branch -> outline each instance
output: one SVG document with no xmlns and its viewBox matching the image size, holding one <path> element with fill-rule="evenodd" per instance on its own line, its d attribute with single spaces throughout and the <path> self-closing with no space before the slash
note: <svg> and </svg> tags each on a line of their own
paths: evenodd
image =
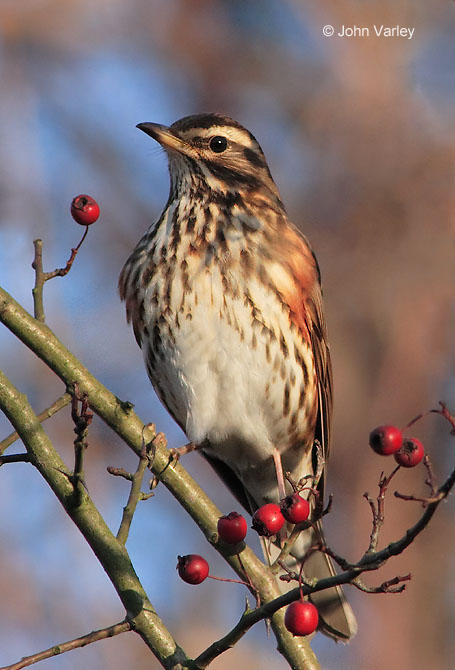
<svg viewBox="0 0 455 670">
<path fill-rule="evenodd" d="M 78 506 L 73 505 L 73 486 L 68 469 L 54 448 L 28 402 L 26 396 L 19 393 L 0 370 L 0 407 L 17 431 L 39 472 L 46 480 L 68 514 L 86 539 L 114 586 L 127 613 L 131 625 L 153 652 L 163 667 L 169 670 L 179 670 L 183 667 L 191 667 L 190 661 L 183 651 L 176 643 L 156 613 L 135 572 L 126 549 L 114 536 L 85 490 L 81 490 L 82 504 Z"/>
<path fill-rule="evenodd" d="M 426 497 L 419 497 L 412 495 L 408 495 L 402 494 L 397 491 L 393 492 L 395 497 L 408 501 L 417 501 L 422 503 L 423 507 L 425 507 L 430 503 L 441 499 L 446 496 L 442 493 L 437 493 L 436 486 L 436 482 L 431 463 L 431 461 L 428 454 L 424 454 L 423 463 L 427 471 L 427 478 L 425 479 L 425 483 L 430 489 L 430 495 Z M 447 409 L 444 404 L 443 407 Z"/>
<path fill-rule="evenodd" d="M 448 495 L 455 483 L 455 468 L 444 483 L 438 488 L 435 500 L 429 503 L 421 517 L 412 527 L 407 530 L 405 534 L 400 540 L 390 543 L 387 547 L 380 551 L 371 553 L 367 551 L 360 561 L 356 564 L 355 568 L 363 567 L 367 566 L 367 569 L 376 569 L 376 565 L 384 563 L 389 557 L 401 554 L 414 540 L 417 536 L 428 524 L 435 512 L 438 506 Z"/>
<path fill-rule="evenodd" d="M 26 462 L 32 462 L 32 459 L 30 455 L 26 453 L 18 453 L 20 454 L 15 454 L 0 456 L 0 466 L 1 466 L 7 463 Z"/>
<path fill-rule="evenodd" d="M 38 420 L 41 422 L 51 417 L 61 409 L 70 403 L 71 397 L 69 393 L 66 392 L 47 408 L 37 415 Z M 12 444 L 19 438 L 18 432 L 14 431 L 0 442 L 0 455 Z"/>
<path fill-rule="evenodd" d="M 312 585 L 300 583 L 298 587 L 252 611 L 246 611 L 237 624 L 228 634 L 210 646 L 195 659 L 199 668 L 205 668 L 219 655 L 234 645 L 254 624 L 263 619 L 268 618 L 281 609 L 300 597 L 300 592 L 304 596 L 320 591 L 347 584 L 352 584 L 362 590 L 372 593 L 398 592 L 403 590 L 403 584 L 394 591 L 393 586 L 410 579 L 410 575 L 394 578 L 383 583 L 377 587 L 367 587 L 359 578 L 360 574 L 366 571 L 376 570 L 392 556 L 402 553 L 428 524 L 441 501 L 448 496 L 455 483 L 455 469 L 438 490 L 438 499 L 428 505 L 425 511 L 415 525 L 406 531 L 405 535 L 398 541 L 390 544 L 382 550 L 374 552 L 367 551 L 362 559 L 352 566 L 325 547 L 320 547 L 320 551 L 325 551 L 330 555 L 341 565 L 345 566 L 344 572 L 328 578 L 318 580 L 316 584 Z M 390 482 L 390 477 L 383 481 Z"/>
<path fill-rule="evenodd" d="M 379 533 L 384 522 L 384 515 L 385 495 L 390 482 L 401 466 L 397 465 L 391 474 L 386 478 L 382 472 L 379 482 L 379 492 L 376 504 L 366 491 L 362 496 L 367 499 L 371 509 L 373 518 L 373 525 L 370 537 L 370 541 L 367 553 L 372 553 L 376 551 L 379 538 Z"/>
<path fill-rule="evenodd" d="M 4 289 L 0 288 L 0 320 L 9 329 L 59 376 L 67 387 L 77 382 L 81 392 L 86 393 L 92 410 L 109 426 L 113 429 L 136 454 L 140 455 L 144 424 L 134 412 L 131 404 L 118 399 L 91 374 L 70 351 L 66 349 L 49 328 L 36 320 L 14 300 Z M 195 481 L 175 459 L 170 460 L 168 451 L 162 444 L 157 444 L 152 471 L 190 515 L 209 541 L 231 566 L 242 580 L 245 576 L 245 571 L 263 603 L 274 600 L 280 593 L 279 584 L 250 548 L 246 547 L 242 553 L 243 571 L 238 559 L 222 542 L 217 539 L 217 521 L 222 514 Z M 277 638 L 280 652 L 284 655 L 291 667 L 309 670 L 317 670 L 319 665 L 307 639 L 293 637 L 284 627 L 284 612 L 277 611 L 272 617 L 272 627 Z"/>
<path fill-rule="evenodd" d="M 71 478 L 74 488 L 74 506 L 80 506 L 82 499 L 83 487 L 86 488 L 84 480 L 83 463 L 84 453 L 88 446 L 87 438 L 88 434 L 88 428 L 91 423 L 93 418 L 93 414 L 88 408 L 88 400 L 86 394 L 80 394 L 77 382 L 72 393 L 71 410 L 71 417 L 75 425 L 74 431 L 76 435 L 74 442 L 74 449 L 75 459 L 74 470 Z M 79 410 L 79 401 L 82 407 Z"/>
<path fill-rule="evenodd" d="M 455 435 L 455 416 L 450 413 L 445 403 L 441 401 L 439 403 L 441 409 L 434 409 L 428 410 L 419 414 L 415 417 L 404 427 L 402 432 L 408 429 L 417 422 L 429 414 L 433 413 L 440 414 L 444 418 L 450 423 L 452 428 L 451 435 Z"/>
<path fill-rule="evenodd" d="M 153 441 L 148 445 L 144 444 L 141 451 L 139 462 L 136 472 L 131 475 L 131 487 L 128 500 L 123 512 L 121 523 L 117 535 L 118 541 L 125 545 L 128 536 L 132 520 L 138 503 L 141 497 L 141 485 L 145 471 L 150 464 L 150 447 L 153 447 Z"/>
<path fill-rule="evenodd" d="M 384 582 L 376 587 L 370 587 L 364 584 L 360 578 L 354 579 L 351 583 L 363 592 L 375 594 L 378 593 L 400 593 L 404 591 L 407 586 L 401 582 L 409 581 L 411 578 L 411 574 L 402 576 L 398 576 Z"/>
<path fill-rule="evenodd" d="M 43 291 L 45 282 L 57 276 L 65 276 L 70 270 L 78 252 L 88 232 L 89 226 L 86 226 L 85 231 L 77 247 L 71 249 L 71 254 L 64 268 L 57 269 L 51 272 L 44 272 L 42 254 L 43 244 L 41 239 L 34 240 L 35 255 L 32 263 L 32 267 L 35 271 L 35 285 L 32 291 L 34 306 L 34 312 L 35 318 L 43 324 L 45 320 L 43 298 Z"/>
<path fill-rule="evenodd" d="M 87 645 L 97 641 L 112 637 L 131 630 L 131 625 L 128 621 L 124 621 L 109 627 L 94 631 L 83 636 L 54 646 L 46 650 L 23 658 L 19 661 L 10 665 L 0 668 L 0 670 L 20 670 L 33 664 L 38 662 Z"/>
</svg>

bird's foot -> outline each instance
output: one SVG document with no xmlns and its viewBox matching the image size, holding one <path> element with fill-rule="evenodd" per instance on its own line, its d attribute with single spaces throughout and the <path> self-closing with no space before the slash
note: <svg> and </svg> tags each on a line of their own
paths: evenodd
<svg viewBox="0 0 455 670">
<path fill-rule="evenodd" d="M 177 448 L 173 448 L 169 449 L 170 454 L 172 459 L 179 460 L 181 456 L 185 455 L 193 451 L 200 449 L 200 445 L 196 444 L 192 442 L 187 443 L 187 444 Z"/>
</svg>

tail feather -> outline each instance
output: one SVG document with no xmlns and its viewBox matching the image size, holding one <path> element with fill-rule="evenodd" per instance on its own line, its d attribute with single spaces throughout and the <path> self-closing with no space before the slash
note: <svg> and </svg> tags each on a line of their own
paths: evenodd
<svg viewBox="0 0 455 670">
<path fill-rule="evenodd" d="M 339 585 L 313 594 L 309 598 L 317 608 L 319 615 L 319 630 L 337 641 L 347 642 L 357 633 L 357 622 L 353 611 L 346 598 L 343 590 Z M 336 575 L 332 560 L 329 556 L 317 551 L 310 555 L 305 564 L 305 575 L 310 578 L 323 579 Z"/>
<path fill-rule="evenodd" d="M 337 641 L 347 642 L 357 633 L 357 623 L 354 613 L 345 596 L 343 590 L 340 586 L 313 593 L 309 598 L 317 608 L 319 615 L 319 631 Z M 331 558 L 322 552 L 315 551 L 305 560 L 304 573 L 308 579 L 324 579 L 334 576 L 336 572 Z M 308 531 L 302 533 L 293 548 L 292 554 L 286 561 L 286 565 L 292 570 L 298 571 L 301 560 L 310 546 L 316 541 L 315 534 Z M 265 553 L 267 559 L 273 561 L 278 554 L 279 548 L 272 545 Z M 295 583 L 281 582 L 283 593 L 295 587 Z M 322 528 L 319 522 L 318 527 L 318 533 L 322 538 Z"/>
</svg>

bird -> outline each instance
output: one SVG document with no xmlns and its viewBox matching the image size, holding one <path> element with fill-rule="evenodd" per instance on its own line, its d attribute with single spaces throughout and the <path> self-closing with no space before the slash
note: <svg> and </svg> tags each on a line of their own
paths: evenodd
<svg viewBox="0 0 455 670">
<path fill-rule="evenodd" d="M 289 492 L 289 482 L 276 474 L 281 467 L 295 482 L 309 476 L 320 478 L 315 484 L 323 496 L 330 442 L 332 403 L 332 370 L 323 305 L 320 272 L 317 259 L 305 235 L 290 221 L 260 145 L 251 132 L 230 117 L 211 112 L 184 117 L 169 126 L 151 122 L 139 123 L 136 127 L 159 143 L 167 155 L 170 178 L 169 198 L 161 215 L 147 230 L 126 261 L 119 278 L 119 293 L 143 356 L 148 375 L 162 404 L 249 514 Z M 311 596 L 319 611 L 320 630 L 335 640 L 348 641 L 356 632 L 356 618 L 339 586 Z M 317 550 L 305 563 L 305 575 L 311 579 L 335 575 L 330 558 Z M 322 525 L 318 521 L 318 530 L 302 532 L 289 560 L 300 560 L 315 541 L 315 533 L 322 539 Z M 322 474 L 317 472 L 322 451 Z"/>
</svg>

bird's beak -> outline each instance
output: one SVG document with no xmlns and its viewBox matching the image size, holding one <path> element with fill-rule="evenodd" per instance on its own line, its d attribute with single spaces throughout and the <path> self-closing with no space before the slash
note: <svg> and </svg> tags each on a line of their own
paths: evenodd
<svg viewBox="0 0 455 670">
<path fill-rule="evenodd" d="M 149 122 L 139 123 L 136 127 L 150 136 L 163 146 L 164 149 L 169 149 L 181 152 L 185 152 L 186 143 L 180 138 L 173 134 L 173 132 L 167 127 L 163 125 Z"/>
</svg>

